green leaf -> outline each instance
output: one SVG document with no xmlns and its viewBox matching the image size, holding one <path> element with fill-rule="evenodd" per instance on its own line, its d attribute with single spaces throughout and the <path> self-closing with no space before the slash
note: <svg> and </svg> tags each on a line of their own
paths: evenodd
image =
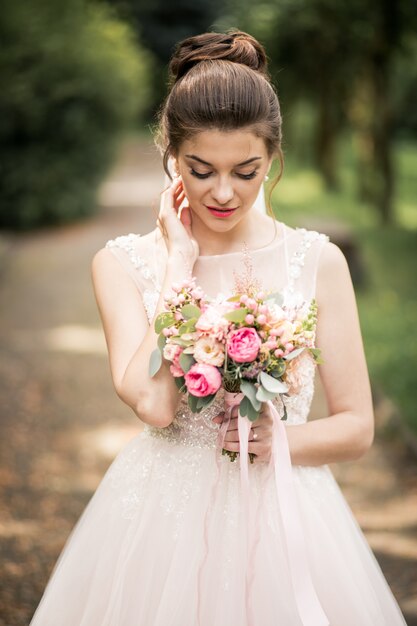
<svg viewBox="0 0 417 626">
<path fill-rule="evenodd" d="M 197 407 L 198 409 L 207 408 L 211 403 L 214 399 L 216 394 L 211 394 L 211 395 L 203 397 L 199 397 L 197 400 Z"/>
<path fill-rule="evenodd" d="M 152 351 L 150 358 L 149 367 L 149 376 L 152 377 L 158 372 L 161 366 L 162 362 L 162 356 L 160 350 L 157 348 Z"/>
<path fill-rule="evenodd" d="M 265 372 L 260 372 L 260 381 L 265 389 L 270 392 L 275 394 L 284 392 L 288 391 L 288 386 L 281 381 L 271 376 Z"/>
<path fill-rule="evenodd" d="M 296 349 L 289 353 L 287 356 L 283 357 L 286 361 L 289 361 L 295 358 L 301 354 L 305 349 L 306 348 L 302 347 L 297 349 Z"/>
<path fill-rule="evenodd" d="M 287 410 L 284 400 L 283 401 L 283 407 L 284 413 L 281 419 L 282 421 L 286 421 L 288 416 L 287 415 Z"/>
<path fill-rule="evenodd" d="M 184 373 L 187 373 L 194 363 L 196 362 L 194 358 L 190 355 L 183 352 L 182 352 L 179 358 L 179 363 Z"/>
<path fill-rule="evenodd" d="M 267 402 L 273 399 L 277 396 L 277 393 L 268 391 L 261 385 L 260 385 L 257 390 L 256 397 L 260 402 Z"/>
<path fill-rule="evenodd" d="M 247 416 L 249 411 L 249 406 L 251 406 L 250 399 L 245 396 L 241 401 L 239 407 L 239 413 L 243 416 Z"/>
<path fill-rule="evenodd" d="M 248 313 L 248 309 L 246 308 L 239 308 L 226 313 L 222 316 L 226 319 L 234 323 L 239 323 L 243 321 Z"/>
<path fill-rule="evenodd" d="M 160 334 L 163 329 L 171 326 L 175 323 L 175 319 L 173 313 L 169 312 L 161 312 L 157 317 L 154 325 L 156 334 Z"/>
<path fill-rule="evenodd" d="M 166 344 L 166 337 L 161 333 L 158 337 L 157 343 L 158 347 L 161 352 L 162 353 Z"/>
<path fill-rule="evenodd" d="M 249 403 L 247 416 L 250 421 L 253 422 L 257 420 L 259 416 L 260 410 L 256 410 L 252 405 L 250 401 Z"/>
<path fill-rule="evenodd" d="M 199 318 L 201 314 L 201 310 L 196 306 L 191 304 L 185 304 L 181 309 L 181 313 L 186 320 L 193 318 L 197 319 Z"/>
<path fill-rule="evenodd" d="M 179 333 L 181 335 L 195 331 L 195 324 L 197 320 L 198 319 L 194 317 L 189 319 L 184 323 L 180 326 Z"/>
<path fill-rule="evenodd" d="M 189 407 L 193 413 L 199 412 L 198 411 L 198 409 L 197 404 L 198 398 L 189 393 L 188 396 L 188 403 Z"/>
<path fill-rule="evenodd" d="M 280 378 L 285 372 L 287 367 L 285 362 L 284 361 L 280 361 L 277 365 L 275 365 L 273 369 L 268 372 L 269 374 L 275 378 Z"/>
<path fill-rule="evenodd" d="M 283 294 L 279 292 L 275 292 L 271 294 L 268 294 L 266 299 L 265 300 L 266 303 L 269 300 L 273 300 L 278 306 L 282 306 L 284 299 Z"/>
<path fill-rule="evenodd" d="M 227 299 L 228 302 L 235 302 L 239 301 L 241 296 L 240 295 L 237 295 L 233 296 Z"/>
<path fill-rule="evenodd" d="M 174 336 L 170 336 L 170 342 L 180 346 L 181 347 L 187 347 L 192 346 L 195 342 L 191 340 L 184 339 L 178 335 Z"/>
<path fill-rule="evenodd" d="M 310 351 L 314 357 L 315 363 L 319 365 L 324 363 L 324 361 L 322 358 L 321 354 L 321 350 L 317 348 L 310 348 Z"/>
<path fill-rule="evenodd" d="M 174 381 L 179 391 L 185 391 L 185 381 L 184 377 L 174 377 Z"/>
<path fill-rule="evenodd" d="M 242 379 L 240 385 L 242 393 L 249 399 L 255 410 L 259 411 L 261 407 L 261 402 L 257 399 L 256 395 L 257 391 L 254 384 L 246 380 Z"/>
</svg>

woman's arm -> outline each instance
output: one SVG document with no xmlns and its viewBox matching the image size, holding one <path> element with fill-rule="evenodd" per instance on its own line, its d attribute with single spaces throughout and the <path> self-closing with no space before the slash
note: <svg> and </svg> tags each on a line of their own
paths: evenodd
<svg viewBox="0 0 417 626">
<path fill-rule="evenodd" d="M 365 357 L 355 296 L 347 261 L 339 248 L 334 243 L 326 243 L 322 251 L 318 270 L 316 296 L 318 307 L 318 317 L 316 337 L 316 346 L 321 349 L 324 363 L 318 367 L 326 395 L 330 416 L 315 420 L 299 425 L 287 425 L 287 432 L 292 464 L 297 465 L 319 465 L 340 461 L 358 459 L 367 451 L 373 442 L 374 432 L 374 417 L 371 390 Z"/>
<path fill-rule="evenodd" d="M 149 326 L 140 293 L 133 280 L 128 276 L 110 250 L 104 248 L 95 254 L 92 265 L 92 275 L 95 294 L 105 334 L 109 355 L 112 378 L 117 393 L 122 400 L 131 407 L 139 418 L 146 423 L 159 427 L 166 427 L 172 422 L 179 399 L 179 393 L 169 369 L 169 364 L 163 360 L 161 368 L 154 377 L 150 378 L 148 372 L 150 355 L 157 346 L 157 336 L 154 330 L 154 319 Z M 177 178 L 162 194 L 159 215 L 157 223 L 164 237 L 168 253 L 164 279 L 154 318 L 164 309 L 163 295 L 169 292 L 174 282 L 180 282 L 189 277 L 199 252 L 197 243 L 192 235 L 190 210 L 185 206 L 179 215 L 179 210 L 185 197 L 181 178 Z"/>
<path fill-rule="evenodd" d="M 140 292 L 135 284 L 109 249 L 103 248 L 95 254 L 92 265 L 92 276 L 95 295 L 102 322 L 108 350 L 112 378 L 115 389 L 120 398 L 133 409 L 136 414 L 143 422 L 159 427 L 165 427 L 172 421 L 179 398 L 178 390 L 169 371 L 168 363 L 164 360 L 159 372 L 151 379 L 148 373 L 150 355 L 157 346 L 157 336 L 154 330 L 153 323 L 149 325 Z M 156 309 L 155 316 L 163 310 L 163 294 L 168 292 L 172 284 L 189 275 L 183 260 L 170 258 L 168 261 L 161 293 Z"/>
</svg>

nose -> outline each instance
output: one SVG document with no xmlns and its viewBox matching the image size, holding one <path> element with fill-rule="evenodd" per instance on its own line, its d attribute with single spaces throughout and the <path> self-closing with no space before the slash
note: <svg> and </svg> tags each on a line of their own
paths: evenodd
<svg viewBox="0 0 417 626">
<path fill-rule="evenodd" d="M 234 195 L 234 191 L 233 186 L 228 176 L 223 177 L 219 176 L 215 181 L 212 191 L 212 196 L 216 203 L 220 206 L 225 205 L 233 199 Z"/>
</svg>

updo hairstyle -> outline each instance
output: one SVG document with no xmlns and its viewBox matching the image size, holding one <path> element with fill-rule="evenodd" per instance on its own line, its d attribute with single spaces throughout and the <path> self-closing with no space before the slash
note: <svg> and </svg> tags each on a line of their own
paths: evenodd
<svg viewBox="0 0 417 626">
<path fill-rule="evenodd" d="M 249 127 L 256 136 L 264 139 L 268 156 L 278 156 L 280 163 L 280 171 L 270 190 L 269 199 L 273 188 L 281 178 L 283 167 L 283 156 L 281 147 L 282 133 L 282 120 L 278 98 L 269 76 L 265 51 L 262 45 L 248 33 L 232 29 L 225 34 L 210 32 L 187 38 L 177 44 L 169 65 L 169 93 L 158 114 L 157 145 L 163 155 L 164 170 L 171 180 L 168 164 L 169 156 L 177 156 L 181 143 L 202 131 L 213 129 L 227 131 Z"/>
</svg>

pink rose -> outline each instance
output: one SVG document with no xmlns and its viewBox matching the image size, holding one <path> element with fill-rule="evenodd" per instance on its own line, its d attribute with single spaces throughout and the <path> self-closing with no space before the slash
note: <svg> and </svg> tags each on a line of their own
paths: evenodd
<svg viewBox="0 0 417 626">
<path fill-rule="evenodd" d="M 229 356 L 236 362 L 241 363 L 254 361 L 258 354 L 262 342 L 256 330 L 252 328 L 243 327 L 234 330 L 230 332 L 227 338 L 227 351 Z"/>
<path fill-rule="evenodd" d="M 179 377 L 184 376 L 184 372 L 181 367 L 179 363 L 179 358 L 182 353 L 183 349 L 176 344 L 167 343 L 164 348 L 163 353 L 164 358 L 173 362 L 170 366 L 170 370 L 171 374 L 175 377 Z"/>
<path fill-rule="evenodd" d="M 203 397 L 211 395 L 217 392 L 221 385 L 221 375 L 217 368 L 211 365 L 200 363 L 195 363 L 185 375 L 185 383 L 188 391 L 194 396 L 199 397 Z"/>
</svg>

